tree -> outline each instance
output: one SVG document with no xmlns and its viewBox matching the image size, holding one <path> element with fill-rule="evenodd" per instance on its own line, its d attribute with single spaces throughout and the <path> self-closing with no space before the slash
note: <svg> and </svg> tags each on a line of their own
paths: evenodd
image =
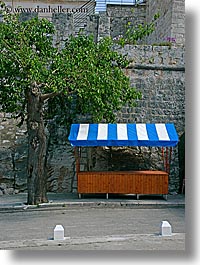
<svg viewBox="0 0 200 265">
<path fill-rule="evenodd" d="M 70 123 L 74 114 L 79 113 L 86 114 L 90 114 L 93 120 L 98 121 L 105 121 L 112 122 L 114 119 L 114 111 L 119 110 L 125 103 L 134 104 L 135 100 L 140 97 L 140 93 L 130 86 L 129 79 L 124 73 L 123 69 L 129 64 L 122 55 L 120 55 L 112 49 L 113 42 L 108 38 L 103 39 L 98 43 L 94 42 L 93 37 L 89 36 L 80 35 L 76 37 L 71 36 L 66 42 L 64 48 L 60 49 L 53 44 L 54 25 L 46 19 L 39 19 L 36 17 L 26 21 L 22 21 L 19 15 L 7 13 L 4 10 L 3 19 L 0 25 L 0 111 L 12 113 L 14 118 L 21 118 L 21 123 L 27 122 L 28 144 L 27 183 L 28 195 L 27 204 L 36 204 L 48 201 L 46 194 L 46 162 L 47 140 L 45 132 L 45 119 L 52 117 L 59 112 L 60 120 Z M 4 8 L 3 2 L 1 7 Z"/>
</svg>

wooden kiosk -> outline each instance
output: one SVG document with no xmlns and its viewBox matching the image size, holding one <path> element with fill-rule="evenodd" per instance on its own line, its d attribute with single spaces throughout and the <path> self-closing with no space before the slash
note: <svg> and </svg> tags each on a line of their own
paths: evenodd
<svg viewBox="0 0 200 265">
<path fill-rule="evenodd" d="M 72 124 L 69 139 L 70 143 L 75 147 L 88 146 L 154 146 L 170 148 L 170 153 L 173 146 L 177 145 L 178 141 L 178 136 L 173 124 Z M 108 199 L 108 194 L 136 194 L 138 199 L 140 194 L 159 194 L 164 195 L 167 199 L 168 189 L 168 184 L 169 166 L 166 162 L 166 171 L 152 171 L 148 170 L 142 171 L 101 171 L 96 172 L 80 171 L 80 164 L 77 149 L 75 149 L 76 164 L 76 168 L 78 184 L 78 190 L 79 198 L 81 198 L 81 194 L 101 193 L 106 194 L 106 198 Z M 165 155 L 168 155 L 168 148 Z"/>
</svg>

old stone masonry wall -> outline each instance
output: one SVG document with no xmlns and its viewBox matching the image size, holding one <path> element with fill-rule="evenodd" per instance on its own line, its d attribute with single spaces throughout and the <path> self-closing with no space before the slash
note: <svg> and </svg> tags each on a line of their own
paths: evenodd
<svg viewBox="0 0 200 265">
<path fill-rule="evenodd" d="M 185 81 L 184 46 L 178 45 L 171 46 L 131 45 L 127 45 L 123 48 L 115 47 L 118 52 L 126 54 L 130 62 L 129 68 L 126 70 L 126 74 L 130 76 L 131 85 L 137 88 L 142 94 L 142 99 L 137 102 L 137 106 L 133 108 L 125 106 L 120 112 L 116 113 L 116 121 L 127 123 L 174 123 L 180 138 L 185 129 Z M 8 114 L 0 114 L 0 193 L 24 191 L 26 188 L 26 164 L 27 154 L 26 127 L 17 128 L 17 121 L 13 121 Z M 108 170 L 157 169 L 164 170 L 162 157 L 162 153 L 160 148 L 88 148 L 82 149 L 81 170 Z M 77 183 L 75 172 L 75 166 L 74 151 L 67 140 L 68 131 L 62 127 L 58 127 L 53 123 L 48 126 L 49 143 L 48 160 L 48 191 L 63 192 L 71 192 L 76 191 Z M 179 161 L 178 146 L 172 150 L 169 190 L 171 192 L 178 192 L 181 184 L 179 172 Z M 79 122 L 84 122 L 80 117 Z"/>
<path fill-rule="evenodd" d="M 137 107 L 132 109 L 128 108 L 124 108 L 120 114 L 118 114 L 118 119 L 120 118 L 121 122 L 130 122 L 131 117 L 136 122 L 143 122 L 147 123 L 150 122 L 154 123 L 157 122 L 174 123 L 180 136 L 184 132 L 185 112 L 185 79 L 184 46 L 161 46 L 141 45 L 135 46 L 131 45 L 127 45 L 122 49 L 115 49 L 125 55 L 126 55 L 130 62 L 128 69 L 126 70 L 126 74 L 130 77 L 131 85 L 137 88 L 142 94 L 142 100 L 138 101 Z"/>
<path fill-rule="evenodd" d="M 140 44 L 156 44 L 158 45 L 165 42 L 173 42 L 177 44 L 184 44 L 185 40 L 185 0 L 148 0 L 139 5 L 130 5 L 116 4 L 107 4 L 106 11 L 102 11 L 97 14 L 92 13 L 82 18 L 81 23 L 79 23 L 81 17 L 77 18 L 76 14 L 53 14 L 51 19 L 56 26 L 57 32 L 56 38 L 60 43 L 67 38 L 68 35 L 77 33 L 79 28 L 86 34 L 93 34 L 96 40 L 100 39 L 102 37 L 109 36 L 113 39 L 125 34 L 129 22 L 132 26 L 136 26 L 140 24 L 150 23 L 153 19 L 155 14 L 159 14 L 161 16 L 156 20 L 154 32 L 148 36 L 140 40 Z"/>
</svg>

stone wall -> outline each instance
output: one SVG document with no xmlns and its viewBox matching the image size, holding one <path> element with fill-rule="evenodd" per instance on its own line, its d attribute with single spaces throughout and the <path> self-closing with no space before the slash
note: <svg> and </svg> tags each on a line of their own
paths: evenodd
<svg viewBox="0 0 200 265">
<path fill-rule="evenodd" d="M 140 44 L 152 44 L 159 45 L 168 42 L 179 44 L 184 44 L 185 40 L 185 0 L 149 0 L 145 3 L 138 6 L 120 5 L 107 5 L 107 10 L 98 14 L 91 14 L 87 16 L 81 28 L 85 34 L 93 34 L 96 40 L 98 40 L 103 37 L 108 36 L 114 38 L 125 33 L 127 23 L 130 22 L 132 26 L 146 23 L 144 22 L 150 23 L 157 12 L 160 16 L 156 23 L 155 31 L 147 37 L 142 40 Z M 52 20 L 56 27 L 57 32 L 54 40 L 58 43 L 62 43 L 70 34 L 76 34 L 78 31 L 75 26 L 76 20 L 75 14 L 70 14 L 58 13 L 52 15 Z"/>
<path fill-rule="evenodd" d="M 177 44 L 184 44 L 185 40 L 185 1 L 183 0 L 148 0 L 146 4 L 146 20 L 148 24 L 152 19 L 154 15 L 154 14 L 159 13 L 160 17 L 156 23 L 156 30 L 147 38 L 147 42 L 148 44 L 152 44 L 157 43 L 157 44 L 165 42 L 169 40 L 174 41 L 174 39 Z"/>
<path fill-rule="evenodd" d="M 106 12 L 100 12 L 99 15 L 94 15 L 93 19 L 89 19 L 85 29 L 86 34 L 92 33 L 99 38 L 106 36 L 110 36 L 114 38 L 125 33 L 127 23 L 130 22 L 132 26 L 140 24 L 150 23 L 157 12 L 160 16 L 156 23 L 155 31 L 143 40 L 142 40 L 141 44 L 147 43 L 148 44 L 162 44 L 165 42 L 170 42 L 178 44 L 185 44 L 185 0 L 149 0 L 145 3 L 137 6 L 119 5 L 107 5 L 107 9 Z"/>
<path fill-rule="evenodd" d="M 144 5 L 136 6 L 128 6 L 108 5 L 107 8 L 107 16 L 109 17 L 110 21 L 110 35 L 113 39 L 114 38 L 120 35 L 124 35 L 124 34 L 126 30 L 127 23 L 130 22 L 134 27 L 134 25 L 143 24 L 145 20 L 146 14 L 146 6 Z"/>
<path fill-rule="evenodd" d="M 0 113 L 0 183 L 8 184 L 8 187 L 13 187 L 13 188 L 22 190 L 26 189 L 26 168 L 27 148 L 26 135 L 25 137 L 26 129 L 24 126 L 19 128 L 17 125 L 20 121 L 11 119 L 11 114 L 6 114 Z"/>
<path fill-rule="evenodd" d="M 47 185 L 48 191 L 57 192 L 72 192 L 74 188 L 75 168 L 74 151 L 67 140 L 68 132 L 65 127 L 58 127 L 53 121 L 48 127 L 49 136 L 48 147 L 47 162 L 48 172 L 48 176 Z"/>
<path fill-rule="evenodd" d="M 137 88 L 142 94 L 142 100 L 139 100 L 136 107 L 132 108 L 125 106 L 120 112 L 116 113 L 116 121 L 127 123 L 174 123 L 180 138 L 185 129 L 185 83 L 184 60 L 184 47 L 180 46 L 161 46 L 139 45 L 135 46 L 127 45 L 123 49 L 116 47 L 117 51 L 127 55 L 130 61 L 129 67 L 125 73 L 130 76 L 131 85 Z M 164 165 L 160 148 L 142 148 L 114 148 L 111 150 L 107 148 L 83 148 L 82 153 L 81 166 L 82 170 L 106 170 L 117 169 L 121 170 L 142 169 L 157 169 L 164 170 Z M 8 183 L 18 189 L 24 190 L 26 187 L 26 165 L 27 151 L 25 128 L 18 128 L 15 122 L 1 115 L 0 132 L 1 136 L 0 141 L 1 152 L 0 153 L 0 181 Z M 58 127 L 53 123 L 48 125 L 49 135 L 48 163 L 48 191 L 63 191 L 70 192 L 76 190 L 75 164 L 73 150 L 67 141 L 67 130 L 62 127 Z M 178 191 L 180 187 L 178 152 L 178 147 L 175 147 L 172 156 L 170 178 L 170 191 Z M 79 117 L 80 123 L 83 119 Z"/>
<path fill-rule="evenodd" d="M 172 37 L 175 37 L 176 41 L 176 43 L 181 44 L 179 43 L 184 44 L 185 42 L 185 0 L 174 0 L 173 3 L 172 20 Z"/>
<path fill-rule="evenodd" d="M 142 100 L 139 101 L 136 108 L 124 108 L 120 114 L 118 114 L 118 119 L 122 122 L 130 122 L 130 118 L 136 122 L 146 122 L 144 123 L 153 122 L 151 123 L 164 121 L 174 123 L 180 136 L 184 129 L 185 115 L 185 53 L 184 46 L 162 46 L 140 45 L 132 46 L 134 45 L 126 45 L 123 49 L 117 48 L 118 52 L 122 52 L 122 54 L 126 55 L 130 62 L 129 69 L 126 70 L 126 74 L 130 76 L 131 85 L 135 87 L 142 92 Z"/>
<path fill-rule="evenodd" d="M 9 188 L 14 188 L 13 193 L 17 190 L 24 191 L 27 189 L 27 174 L 26 170 L 27 164 L 27 141 L 26 126 L 20 127 L 20 129 L 17 125 L 19 121 L 13 120 L 15 119 L 5 118 L 9 115 L 0 114 L 0 162 L 0 184 L 3 183 Z M 60 191 L 71 192 L 73 189 L 73 183 L 75 172 L 75 163 L 73 154 L 73 150 L 67 140 L 67 132 L 66 128 L 60 127 L 55 127 L 55 125 L 52 121 L 48 126 L 46 131 L 48 136 L 48 149 L 47 156 L 48 178 L 47 183 L 48 191 Z"/>
</svg>

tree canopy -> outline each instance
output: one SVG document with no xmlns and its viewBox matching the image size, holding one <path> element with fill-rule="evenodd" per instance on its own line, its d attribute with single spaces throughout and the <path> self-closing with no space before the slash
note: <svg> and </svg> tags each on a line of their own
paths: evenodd
<svg viewBox="0 0 200 265">
<path fill-rule="evenodd" d="M 130 87 L 129 78 L 124 74 L 123 69 L 129 64 L 124 57 L 116 52 L 111 48 L 113 44 L 110 38 L 102 38 L 99 43 L 95 43 L 92 36 L 79 35 L 75 37 L 71 35 L 67 40 L 63 49 L 60 49 L 53 44 L 54 25 L 46 19 L 38 19 L 37 17 L 24 21 L 20 20 L 20 15 L 6 13 L 3 20 L 0 24 L 0 48 L 1 52 L 0 59 L 0 100 L 1 110 L 12 113 L 18 116 L 25 117 L 27 109 L 26 107 L 27 103 L 26 92 L 34 82 L 39 87 L 41 95 L 43 99 L 50 99 L 48 106 L 45 110 L 47 117 L 54 115 L 59 110 L 65 110 L 65 115 L 70 115 L 78 113 L 91 114 L 94 120 L 99 121 L 105 120 L 110 121 L 114 121 L 114 111 L 120 109 L 127 101 L 131 104 L 141 95 L 134 88 Z M 62 121 L 67 117 L 62 116 Z M 51 99 L 56 96 L 56 100 Z M 61 108 L 57 105 L 62 104 Z"/>
</svg>

